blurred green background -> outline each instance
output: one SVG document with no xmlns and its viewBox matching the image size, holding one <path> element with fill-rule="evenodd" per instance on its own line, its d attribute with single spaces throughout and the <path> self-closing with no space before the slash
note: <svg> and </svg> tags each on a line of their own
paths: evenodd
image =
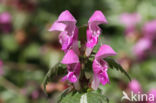
<svg viewBox="0 0 156 103">
<path fill-rule="evenodd" d="M 61 50 L 60 45 L 58 41 L 57 35 L 51 32 L 48 32 L 48 30 L 51 25 L 57 18 L 61 12 L 65 10 L 69 10 L 77 20 L 77 25 L 81 26 L 88 23 L 88 20 L 95 10 L 101 10 L 104 14 L 108 20 L 108 24 L 103 26 L 103 35 L 104 40 L 101 42 L 111 45 L 112 47 L 118 54 L 116 58 L 130 75 L 133 79 L 138 81 L 144 93 L 148 93 L 151 89 L 156 88 L 156 60 L 154 55 L 152 54 L 147 58 L 138 62 L 137 57 L 133 51 L 133 48 L 137 41 L 133 39 L 136 38 L 137 34 L 132 37 L 126 37 L 125 31 L 125 27 L 120 21 L 120 15 L 126 12 L 129 13 L 138 13 L 141 17 L 141 22 L 137 25 L 136 30 L 142 35 L 141 29 L 146 22 L 156 19 L 156 0 L 0 0 L 0 18 L 4 17 L 5 19 L 0 19 L 0 76 L 0 103 L 55 103 L 56 98 L 60 91 L 64 91 L 63 90 L 68 87 L 66 83 L 59 82 L 53 81 L 55 82 L 48 83 L 47 92 L 52 95 L 47 100 L 47 96 L 44 93 L 42 89 L 42 83 L 43 79 L 49 68 L 53 67 L 57 63 L 61 60 L 64 54 Z M 100 87 L 110 100 L 110 103 L 119 103 L 122 96 L 122 90 L 127 91 L 128 87 L 128 82 L 127 78 L 123 76 L 120 72 L 110 70 L 108 73 L 111 80 L 111 85 L 102 86 Z"/>
</svg>

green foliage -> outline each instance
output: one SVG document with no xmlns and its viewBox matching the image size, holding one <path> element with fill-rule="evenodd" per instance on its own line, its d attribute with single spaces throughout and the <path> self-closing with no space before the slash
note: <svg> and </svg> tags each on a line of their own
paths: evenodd
<svg viewBox="0 0 156 103">
<path fill-rule="evenodd" d="M 2 46 L 6 51 L 11 52 L 15 52 L 18 48 L 18 44 L 13 35 L 7 34 L 8 35 L 3 35 L 1 39 L 2 39 L 1 44 L 2 42 Z"/>
<path fill-rule="evenodd" d="M 90 92 L 85 93 L 75 92 L 71 92 L 63 96 L 65 97 L 63 98 L 57 103 L 109 103 L 109 101 L 107 97 L 98 92 L 92 91 Z"/>
<path fill-rule="evenodd" d="M 65 65 L 59 63 L 54 66 L 55 67 L 50 68 L 45 77 L 42 83 L 44 87 L 44 91 L 46 94 L 46 89 L 45 91 L 47 83 L 52 80 L 54 76 L 61 76 L 66 73 L 66 69 Z"/>
<path fill-rule="evenodd" d="M 22 55 L 23 58 L 39 58 L 40 54 L 41 55 L 39 51 L 40 51 L 39 45 L 34 43 L 30 44 L 32 45 L 28 45 L 28 46 L 24 51 Z"/>
<path fill-rule="evenodd" d="M 115 69 L 120 71 L 125 74 L 125 75 L 131 82 L 131 79 L 128 73 L 123 69 L 121 65 L 117 63 L 114 59 L 110 58 L 106 58 L 103 60 L 106 60 L 109 65 L 109 66 L 111 69 Z"/>
</svg>

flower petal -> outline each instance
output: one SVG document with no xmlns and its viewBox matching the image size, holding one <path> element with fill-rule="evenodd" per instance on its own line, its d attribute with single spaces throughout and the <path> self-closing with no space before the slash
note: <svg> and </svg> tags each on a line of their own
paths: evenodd
<svg viewBox="0 0 156 103">
<path fill-rule="evenodd" d="M 101 75 L 99 75 L 100 81 L 102 85 L 107 85 L 105 84 L 109 83 L 109 78 L 107 72 L 108 71 L 104 71 L 104 73 L 103 71 Z"/>
<path fill-rule="evenodd" d="M 142 58 L 145 53 L 146 55 L 146 51 L 150 49 L 151 47 L 151 41 L 150 40 L 146 38 L 143 38 L 139 40 L 136 44 L 133 49 L 134 53 L 139 57 Z"/>
<path fill-rule="evenodd" d="M 154 101 L 153 102 L 149 101 L 148 103 L 155 103 L 156 101 L 156 87 L 151 89 L 150 90 L 148 94 L 149 95 L 151 95 L 151 93 L 154 97 Z"/>
<path fill-rule="evenodd" d="M 60 23 L 56 21 L 55 21 L 53 25 L 50 27 L 49 31 L 64 31 L 66 27 L 66 25 L 62 23 Z"/>
<path fill-rule="evenodd" d="M 62 61 L 60 62 L 63 64 L 68 64 L 79 63 L 79 59 L 75 52 L 72 50 L 68 50 L 68 51 L 65 55 Z"/>
<path fill-rule="evenodd" d="M 93 48 L 98 42 L 98 35 L 93 35 L 89 29 L 87 29 L 87 40 L 86 47 L 91 48 Z"/>
<path fill-rule="evenodd" d="M 3 63 L 0 59 L 0 75 L 1 77 L 4 73 L 3 67 Z"/>
<path fill-rule="evenodd" d="M 69 21 L 76 22 L 76 20 L 68 10 L 66 10 L 62 12 L 58 18 L 58 21 Z"/>
<path fill-rule="evenodd" d="M 61 32 L 59 36 L 59 41 L 62 46 L 62 50 L 64 50 L 66 52 L 69 48 L 71 46 L 72 40 L 72 36 L 71 38 L 68 34 L 67 36 L 67 32 L 63 31 L 65 32 Z"/>
<path fill-rule="evenodd" d="M 0 14 L 0 23 L 10 23 L 11 21 L 11 16 L 8 12 L 4 12 Z"/>
<path fill-rule="evenodd" d="M 143 33 L 146 35 L 144 36 L 150 39 L 154 39 L 156 36 L 156 19 L 154 20 L 153 20 L 145 24 L 143 28 Z"/>
<path fill-rule="evenodd" d="M 72 84 L 73 83 L 77 82 L 77 78 L 75 74 L 73 73 L 75 72 L 68 72 L 68 74 L 62 78 L 62 82 L 63 81 L 69 80 Z"/>
<path fill-rule="evenodd" d="M 105 58 L 109 56 L 115 56 L 116 54 L 116 53 L 109 45 L 103 44 L 105 45 L 102 45 L 98 51 L 95 56 L 95 58 Z"/>
<path fill-rule="evenodd" d="M 105 17 L 101 11 L 97 10 L 97 12 L 96 10 L 90 18 L 88 22 L 87 36 L 87 40 L 86 47 L 89 48 L 93 48 L 91 49 L 86 49 L 90 51 L 86 51 L 86 55 L 89 56 L 91 52 L 91 50 L 95 47 L 93 46 L 97 45 L 98 41 L 98 38 L 101 33 L 101 30 L 99 26 L 98 25 L 100 24 L 107 23 L 107 21 Z"/>
<path fill-rule="evenodd" d="M 68 80 L 72 83 L 75 83 L 77 80 L 76 74 L 75 76 L 73 72 L 69 72 L 67 76 Z"/>
<path fill-rule="evenodd" d="M 120 18 L 121 23 L 122 23 L 127 27 L 131 27 L 135 25 L 141 20 L 141 16 L 139 14 L 135 13 L 130 14 L 128 13 L 123 13 Z"/>
<path fill-rule="evenodd" d="M 89 23 L 96 21 L 97 23 L 98 24 L 107 23 L 107 21 L 105 17 L 101 11 L 100 10 L 96 10 L 90 18 L 88 22 Z"/>
<path fill-rule="evenodd" d="M 97 25 L 102 24 L 106 23 L 105 24 L 108 22 L 107 21 L 105 17 L 101 11 L 97 10 L 97 12 L 96 10 L 90 18 L 88 22 L 89 26 L 89 28 L 94 35 L 100 35 L 101 31 L 100 27 Z"/>
<path fill-rule="evenodd" d="M 139 82 L 138 81 L 134 79 L 134 80 L 131 81 L 128 85 L 129 89 L 135 93 L 142 92 L 141 86 Z"/>
<path fill-rule="evenodd" d="M 102 59 L 100 59 L 96 60 L 98 59 L 94 59 L 93 64 L 93 69 L 94 75 L 97 77 L 95 78 L 95 76 L 93 82 L 95 83 L 97 80 L 96 78 L 98 78 L 98 83 L 99 82 L 103 85 L 104 85 L 110 82 L 109 81 L 109 80 L 107 72 L 108 66 L 107 62 Z M 94 86 L 95 89 L 95 87 L 98 88 L 96 86 L 98 85 Z"/>
</svg>

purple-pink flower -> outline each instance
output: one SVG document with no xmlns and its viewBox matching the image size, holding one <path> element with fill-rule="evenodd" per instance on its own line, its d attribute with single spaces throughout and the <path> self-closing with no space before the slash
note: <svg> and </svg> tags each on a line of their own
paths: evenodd
<svg viewBox="0 0 156 103">
<path fill-rule="evenodd" d="M 156 103 L 156 88 L 154 88 L 150 90 L 148 94 L 151 95 L 155 96 L 154 97 L 154 101 L 150 101 L 147 103 Z"/>
<path fill-rule="evenodd" d="M 142 60 L 143 59 L 147 57 L 148 55 L 149 57 L 149 54 L 155 55 L 155 51 L 156 49 L 155 45 L 156 35 L 156 20 L 151 20 L 153 21 L 150 21 L 146 23 L 145 24 L 143 27 L 142 31 L 143 35 L 144 36 L 140 38 L 137 42 L 133 49 L 134 49 L 134 52 L 137 57 Z"/>
<path fill-rule="evenodd" d="M 62 46 L 62 50 L 65 52 L 65 56 L 63 58 L 61 62 L 62 64 L 66 64 L 68 73 L 62 78 L 63 81 L 67 80 L 74 84 L 75 88 L 78 89 L 79 89 L 80 84 L 79 83 L 79 77 L 81 69 L 85 64 L 93 49 L 97 44 L 98 43 L 98 39 L 101 33 L 101 28 L 100 30 L 99 24 L 106 24 L 107 22 L 106 18 L 105 17 L 102 12 L 98 10 L 93 13 L 88 22 L 88 26 L 86 30 L 87 40 L 85 46 L 87 47 L 82 47 L 80 50 L 82 51 L 79 51 L 78 42 L 78 29 L 76 26 L 76 21 L 75 19 L 67 9 L 66 11 L 62 12 L 58 18 L 58 20 L 56 20 L 49 30 L 50 31 L 60 31 L 59 37 L 59 41 Z M 92 64 L 94 75 L 92 83 L 92 88 L 96 90 L 101 82 L 102 85 L 109 83 L 109 78 L 107 73 L 108 67 L 108 65 L 106 61 L 104 60 L 103 59 L 109 56 L 113 56 L 116 55 L 116 52 L 108 45 L 105 44 L 101 46 L 99 50 L 96 54 Z M 84 44 L 80 45 L 83 46 Z M 80 60 L 79 58 L 80 56 Z"/>
<path fill-rule="evenodd" d="M 86 56 L 89 56 L 91 52 L 94 47 L 98 42 L 98 38 L 101 33 L 101 30 L 99 26 L 97 25 L 107 23 L 107 21 L 105 17 L 101 11 L 97 10 L 97 12 L 96 10 L 90 18 L 88 22 L 88 28 L 86 32 L 87 34 L 87 39 L 86 48 L 87 46 L 86 52 Z"/>
<path fill-rule="evenodd" d="M 65 81 L 63 80 L 68 80 L 73 83 L 77 82 L 78 79 L 77 79 L 79 75 L 81 66 L 80 63 L 79 59 L 76 53 L 72 50 L 68 50 L 68 51 L 65 55 L 62 61 L 61 62 L 62 64 L 66 64 L 67 66 L 68 74 L 65 76 L 64 76 L 62 80 Z"/>
<path fill-rule="evenodd" d="M 5 32 L 10 32 L 12 28 L 11 25 L 11 17 L 10 13 L 6 12 L 2 12 L 4 13 L 0 13 L 0 31 Z"/>
<path fill-rule="evenodd" d="M 66 10 L 62 12 L 58 18 L 54 23 L 49 30 L 50 31 L 60 31 L 59 40 L 59 41 L 62 46 L 62 51 L 63 49 L 66 53 L 67 51 L 71 46 L 73 43 L 73 42 L 77 41 L 77 37 L 78 33 L 77 33 L 78 31 L 76 25 L 76 21 L 74 17 L 72 15 L 68 10 Z"/>
<path fill-rule="evenodd" d="M 0 59 L 0 76 L 4 74 L 3 65 L 3 63 Z"/>
<path fill-rule="evenodd" d="M 142 89 L 140 83 L 136 80 L 135 79 L 133 80 L 128 84 L 128 88 L 135 93 L 142 92 Z"/>
<path fill-rule="evenodd" d="M 105 45 L 102 45 L 97 53 L 96 52 L 95 58 L 93 62 L 93 67 L 94 77 L 92 83 L 92 88 L 96 90 L 101 82 L 102 85 L 108 84 L 106 83 L 109 83 L 109 80 L 107 72 L 108 68 L 108 65 L 106 61 L 104 60 L 103 59 L 109 56 L 115 56 L 116 54 L 116 53 L 109 45 L 103 44 Z"/>
<path fill-rule="evenodd" d="M 152 21 L 146 23 L 143 28 L 143 32 L 145 37 L 151 39 L 151 40 L 156 39 L 156 20 L 152 20 Z"/>
<path fill-rule="evenodd" d="M 146 38 L 143 38 L 139 40 L 136 44 L 133 49 L 136 56 L 140 59 L 142 59 L 146 57 L 146 55 L 147 51 L 151 48 L 152 44 L 150 39 Z"/>
<path fill-rule="evenodd" d="M 140 22 L 141 18 L 141 16 L 139 14 L 135 13 L 129 14 L 131 13 L 123 13 L 120 17 L 120 19 L 121 23 L 125 25 L 126 29 L 126 34 L 128 35 L 133 33 L 130 33 L 135 31 L 136 24 Z"/>
</svg>

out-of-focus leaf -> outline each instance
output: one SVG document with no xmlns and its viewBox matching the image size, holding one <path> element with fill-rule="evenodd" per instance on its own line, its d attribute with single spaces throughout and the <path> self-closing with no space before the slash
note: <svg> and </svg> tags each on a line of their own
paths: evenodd
<svg viewBox="0 0 156 103">
<path fill-rule="evenodd" d="M 110 58 L 106 58 L 103 60 L 106 60 L 109 65 L 109 66 L 111 69 L 115 69 L 120 71 L 125 74 L 125 75 L 131 82 L 131 78 L 127 72 L 123 69 L 121 65 L 117 63 L 114 59 Z"/>
<path fill-rule="evenodd" d="M 49 81 L 50 81 L 53 76 L 57 75 L 61 75 L 66 73 L 65 70 L 66 67 L 62 64 L 59 63 L 57 64 L 52 68 L 51 67 L 44 78 L 43 82 L 42 83 L 44 88 L 45 94 L 46 92 L 46 86 Z"/>
<path fill-rule="evenodd" d="M 38 44 L 34 43 L 30 45 L 24 50 L 23 55 L 23 57 L 28 58 L 39 58 L 40 56 L 40 46 Z"/>
<path fill-rule="evenodd" d="M 30 15 L 28 13 L 22 12 L 14 12 L 13 19 L 13 25 L 15 29 L 20 29 L 24 28 L 27 24 L 28 22 L 29 24 Z"/>
<path fill-rule="evenodd" d="M 18 44 L 15 39 L 13 35 L 8 35 L 10 34 L 6 35 L 3 35 L 2 38 L 2 44 L 3 48 L 7 50 L 8 51 L 13 52 L 17 50 L 18 48 Z"/>
<path fill-rule="evenodd" d="M 3 100 L 4 99 L 5 102 L 8 103 L 28 103 L 27 99 L 25 99 L 27 98 L 22 95 L 18 95 L 12 91 L 8 90 L 7 90 L 3 92 L 2 91 L 0 96 Z M 14 99 L 15 98 L 17 99 Z"/>
</svg>

